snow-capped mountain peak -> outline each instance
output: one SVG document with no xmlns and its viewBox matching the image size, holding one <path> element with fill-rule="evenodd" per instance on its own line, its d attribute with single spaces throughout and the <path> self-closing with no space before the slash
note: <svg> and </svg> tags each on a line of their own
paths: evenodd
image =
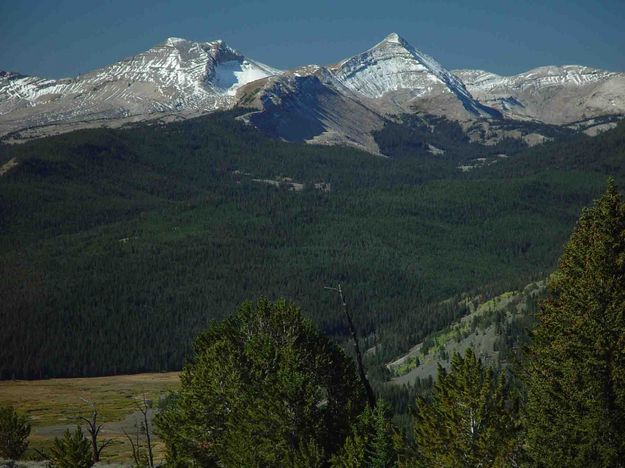
<svg viewBox="0 0 625 468">
<path fill-rule="evenodd" d="M 182 38 L 176 37 L 170 37 L 166 39 L 165 44 L 172 46 L 173 46 L 178 43 L 182 42 L 186 42 L 187 40 Z"/>
<path fill-rule="evenodd" d="M 370 98 L 378 98 L 389 92 L 401 89 L 412 89 L 421 94 L 426 94 L 432 90 L 434 85 L 441 81 L 435 73 L 427 65 L 434 60 L 422 60 L 418 52 L 396 33 L 391 33 L 385 39 L 366 51 L 340 62 L 333 70 L 338 80 L 351 90 Z"/>
<path fill-rule="evenodd" d="M 381 41 L 372 47 L 372 49 L 378 47 L 383 44 L 387 43 L 392 44 L 398 44 L 404 47 L 412 47 L 407 40 L 395 32 L 391 32 Z"/>
<path fill-rule="evenodd" d="M 394 92 L 401 91 L 409 94 L 410 99 L 420 98 L 448 93 L 459 99 L 466 110 L 474 114 L 489 114 L 494 111 L 485 108 L 475 101 L 462 82 L 433 58 L 410 45 L 406 40 L 396 33 L 391 33 L 369 50 L 345 60 L 331 68 L 338 80 L 345 86 L 355 92 L 368 98 L 377 99 Z"/>
<path fill-rule="evenodd" d="M 109 70 L 118 78 L 122 77 L 157 83 L 176 88 L 193 99 L 197 93 L 213 93 L 234 96 L 237 88 L 251 81 L 279 73 L 276 69 L 247 58 L 221 40 L 206 42 L 196 42 L 180 38 L 171 37 L 162 43 L 142 53 L 119 62 L 102 70 L 106 75 Z"/>
<path fill-rule="evenodd" d="M 419 51 L 413 47 L 404 39 L 396 33 L 391 33 L 369 50 L 340 62 L 334 69 L 337 78 L 346 86 L 356 92 L 371 98 L 378 98 L 389 92 L 401 89 L 410 89 L 421 95 L 426 95 L 434 90 L 437 86 L 453 80 L 446 76 L 451 74 L 431 57 Z"/>
<path fill-rule="evenodd" d="M 388 35 L 385 38 L 383 42 L 400 43 L 404 42 L 404 39 L 398 34 L 394 32 L 393 32 Z"/>
<path fill-rule="evenodd" d="M 181 113 L 204 112 L 232 107 L 235 103 L 235 95 L 238 88 L 252 81 L 279 73 L 279 70 L 248 58 L 222 41 L 198 42 L 171 36 L 164 41 L 145 51 L 123 59 L 103 68 L 71 78 L 53 80 L 9 74 L 0 75 L 0 116 L 4 116 L 0 122 L 0 134 L 17 129 L 51 124 L 108 119 L 130 118 L 136 116 L 147 118 L 155 113 L 170 112 Z"/>
</svg>

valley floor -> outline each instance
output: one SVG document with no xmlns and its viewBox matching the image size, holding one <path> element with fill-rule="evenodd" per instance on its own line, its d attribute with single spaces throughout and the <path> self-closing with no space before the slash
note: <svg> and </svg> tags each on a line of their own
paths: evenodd
<svg viewBox="0 0 625 468">
<path fill-rule="evenodd" d="M 124 433 L 135 434 L 140 420 L 137 404 L 142 402 L 144 395 L 156 405 L 158 400 L 179 387 L 179 375 L 176 371 L 168 373 L 150 373 L 104 377 L 56 379 L 27 381 L 22 380 L 10 381 L 0 381 L 0 402 L 13 405 L 20 411 L 28 414 L 32 427 L 29 448 L 25 456 L 30 457 L 37 455 L 34 449 L 46 451 L 56 437 L 61 437 L 66 429 L 72 429 L 81 422 L 79 416 L 90 418 L 92 408 L 88 402 L 93 402 L 99 411 L 98 422 L 103 424 L 101 435 L 102 440 L 113 439 L 115 443 L 104 449 L 102 456 L 104 462 L 132 461 L 132 451 Z M 159 440 L 155 437 L 156 459 L 160 459 L 162 451 Z"/>
</svg>

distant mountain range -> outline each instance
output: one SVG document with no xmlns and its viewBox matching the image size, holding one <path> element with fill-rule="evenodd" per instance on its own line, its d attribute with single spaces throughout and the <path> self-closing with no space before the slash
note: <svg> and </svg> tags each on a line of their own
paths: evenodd
<svg viewBox="0 0 625 468">
<path fill-rule="evenodd" d="M 518 75 L 505 77 L 479 70 L 447 70 L 433 58 L 414 48 L 394 32 L 367 51 L 328 66 L 309 65 L 284 72 L 249 58 L 220 41 L 200 43 L 174 37 L 142 53 L 98 70 L 71 78 L 56 80 L 0 72 L 0 135 L 10 141 L 37 137 L 84 127 L 113 126 L 147 120 L 168 121 L 236 107 L 250 108 L 242 118 L 270 135 L 285 140 L 329 144 L 348 144 L 375 153 L 380 152 L 372 135 L 388 121 L 398 121 L 404 113 L 440 116 L 460 122 L 473 139 L 488 140 L 490 123 L 501 119 L 569 126 L 592 132 L 614 125 L 614 120 L 625 113 L 625 74 L 572 65 L 540 67 Z M 495 138 L 519 137 L 519 132 L 496 133 Z M 537 135 L 526 142 L 542 141 Z"/>
</svg>

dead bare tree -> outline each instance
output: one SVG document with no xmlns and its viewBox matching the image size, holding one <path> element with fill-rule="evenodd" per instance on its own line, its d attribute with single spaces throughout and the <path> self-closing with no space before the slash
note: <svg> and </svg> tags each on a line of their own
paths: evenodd
<svg viewBox="0 0 625 468">
<path fill-rule="evenodd" d="M 354 345 L 356 354 L 357 363 L 360 379 L 365 390 L 368 402 L 371 408 L 374 408 L 376 403 L 375 395 L 367 378 L 362 359 L 358 336 L 351 317 L 343 292 L 341 284 L 338 284 L 337 288 L 331 287 L 324 287 L 324 289 L 338 292 L 339 297 L 342 305 L 343 311 L 346 317 Z"/>
<path fill-rule="evenodd" d="M 87 431 L 90 436 L 92 447 L 93 459 L 94 463 L 99 462 L 103 449 L 113 443 L 113 439 L 107 439 L 99 445 L 98 438 L 103 425 L 97 423 L 98 411 L 94 402 L 81 398 L 81 399 L 92 407 L 92 413 L 90 419 L 82 416 L 78 417 L 87 424 Z"/>
<path fill-rule="evenodd" d="M 136 428 L 135 435 L 136 439 L 134 440 L 128 432 L 124 429 L 124 434 L 130 443 L 131 445 L 133 459 L 136 467 L 140 467 L 145 466 L 141 451 L 140 432 L 139 428 L 135 423 L 135 430 Z"/>
<path fill-rule="evenodd" d="M 154 464 L 152 444 L 149 422 L 149 412 L 152 406 L 152 402 L 144 394 L 141 401 L 135 401 L 135 406 L 141 415 L 141 420 L 134 424 L 135 429 L 134 434 L 130 434 L 125 430 L 123 431 L 126 438 L 130 443 L 134 462 L 136 467 L 142 467 L 146 466 L 154 468 Z M 141 434 L 145 435 L 145 447 L 143 446 Z"/>
<path fill-rule="evenodd" d="M 153 452 L 152 447 L 150 431 L 148 417 L 148 413 L 152 405 L 150 400 L 147 399 L 144 393 L 141 404 L 137 403 L 137 406 L 143 417 L 143 426 L 145 431 L 148 456 L 149 467 L 154 468 Z"/>
</svg>

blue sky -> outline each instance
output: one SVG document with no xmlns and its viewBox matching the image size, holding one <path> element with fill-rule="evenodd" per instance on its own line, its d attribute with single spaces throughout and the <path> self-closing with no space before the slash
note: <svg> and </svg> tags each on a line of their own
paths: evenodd
<svg viewBox="0 0 625 468">
<path fill-rule="evenodd" d="M 387 0 L 333 1 L 318 0 L 303 2 L 292 0 L 239 1 L 163 0 L 0 0 L 0 69 L 48 77 L 72 76 L 107 64 L 142 51 L 170 36 L 204 41 L 222 39 L 248 56 L 279 68 L 287 68 L 310 63 L 331 63 L 367 49 L 391 32 L 397 32 L 417 48 L 433 56 L 448 68 L 479 68 L 508 75 L 546 64 L 579 64 L 625 72 L 625 0 L 605 1 L 598 0 L 452 1 Z"/>
</svg>

